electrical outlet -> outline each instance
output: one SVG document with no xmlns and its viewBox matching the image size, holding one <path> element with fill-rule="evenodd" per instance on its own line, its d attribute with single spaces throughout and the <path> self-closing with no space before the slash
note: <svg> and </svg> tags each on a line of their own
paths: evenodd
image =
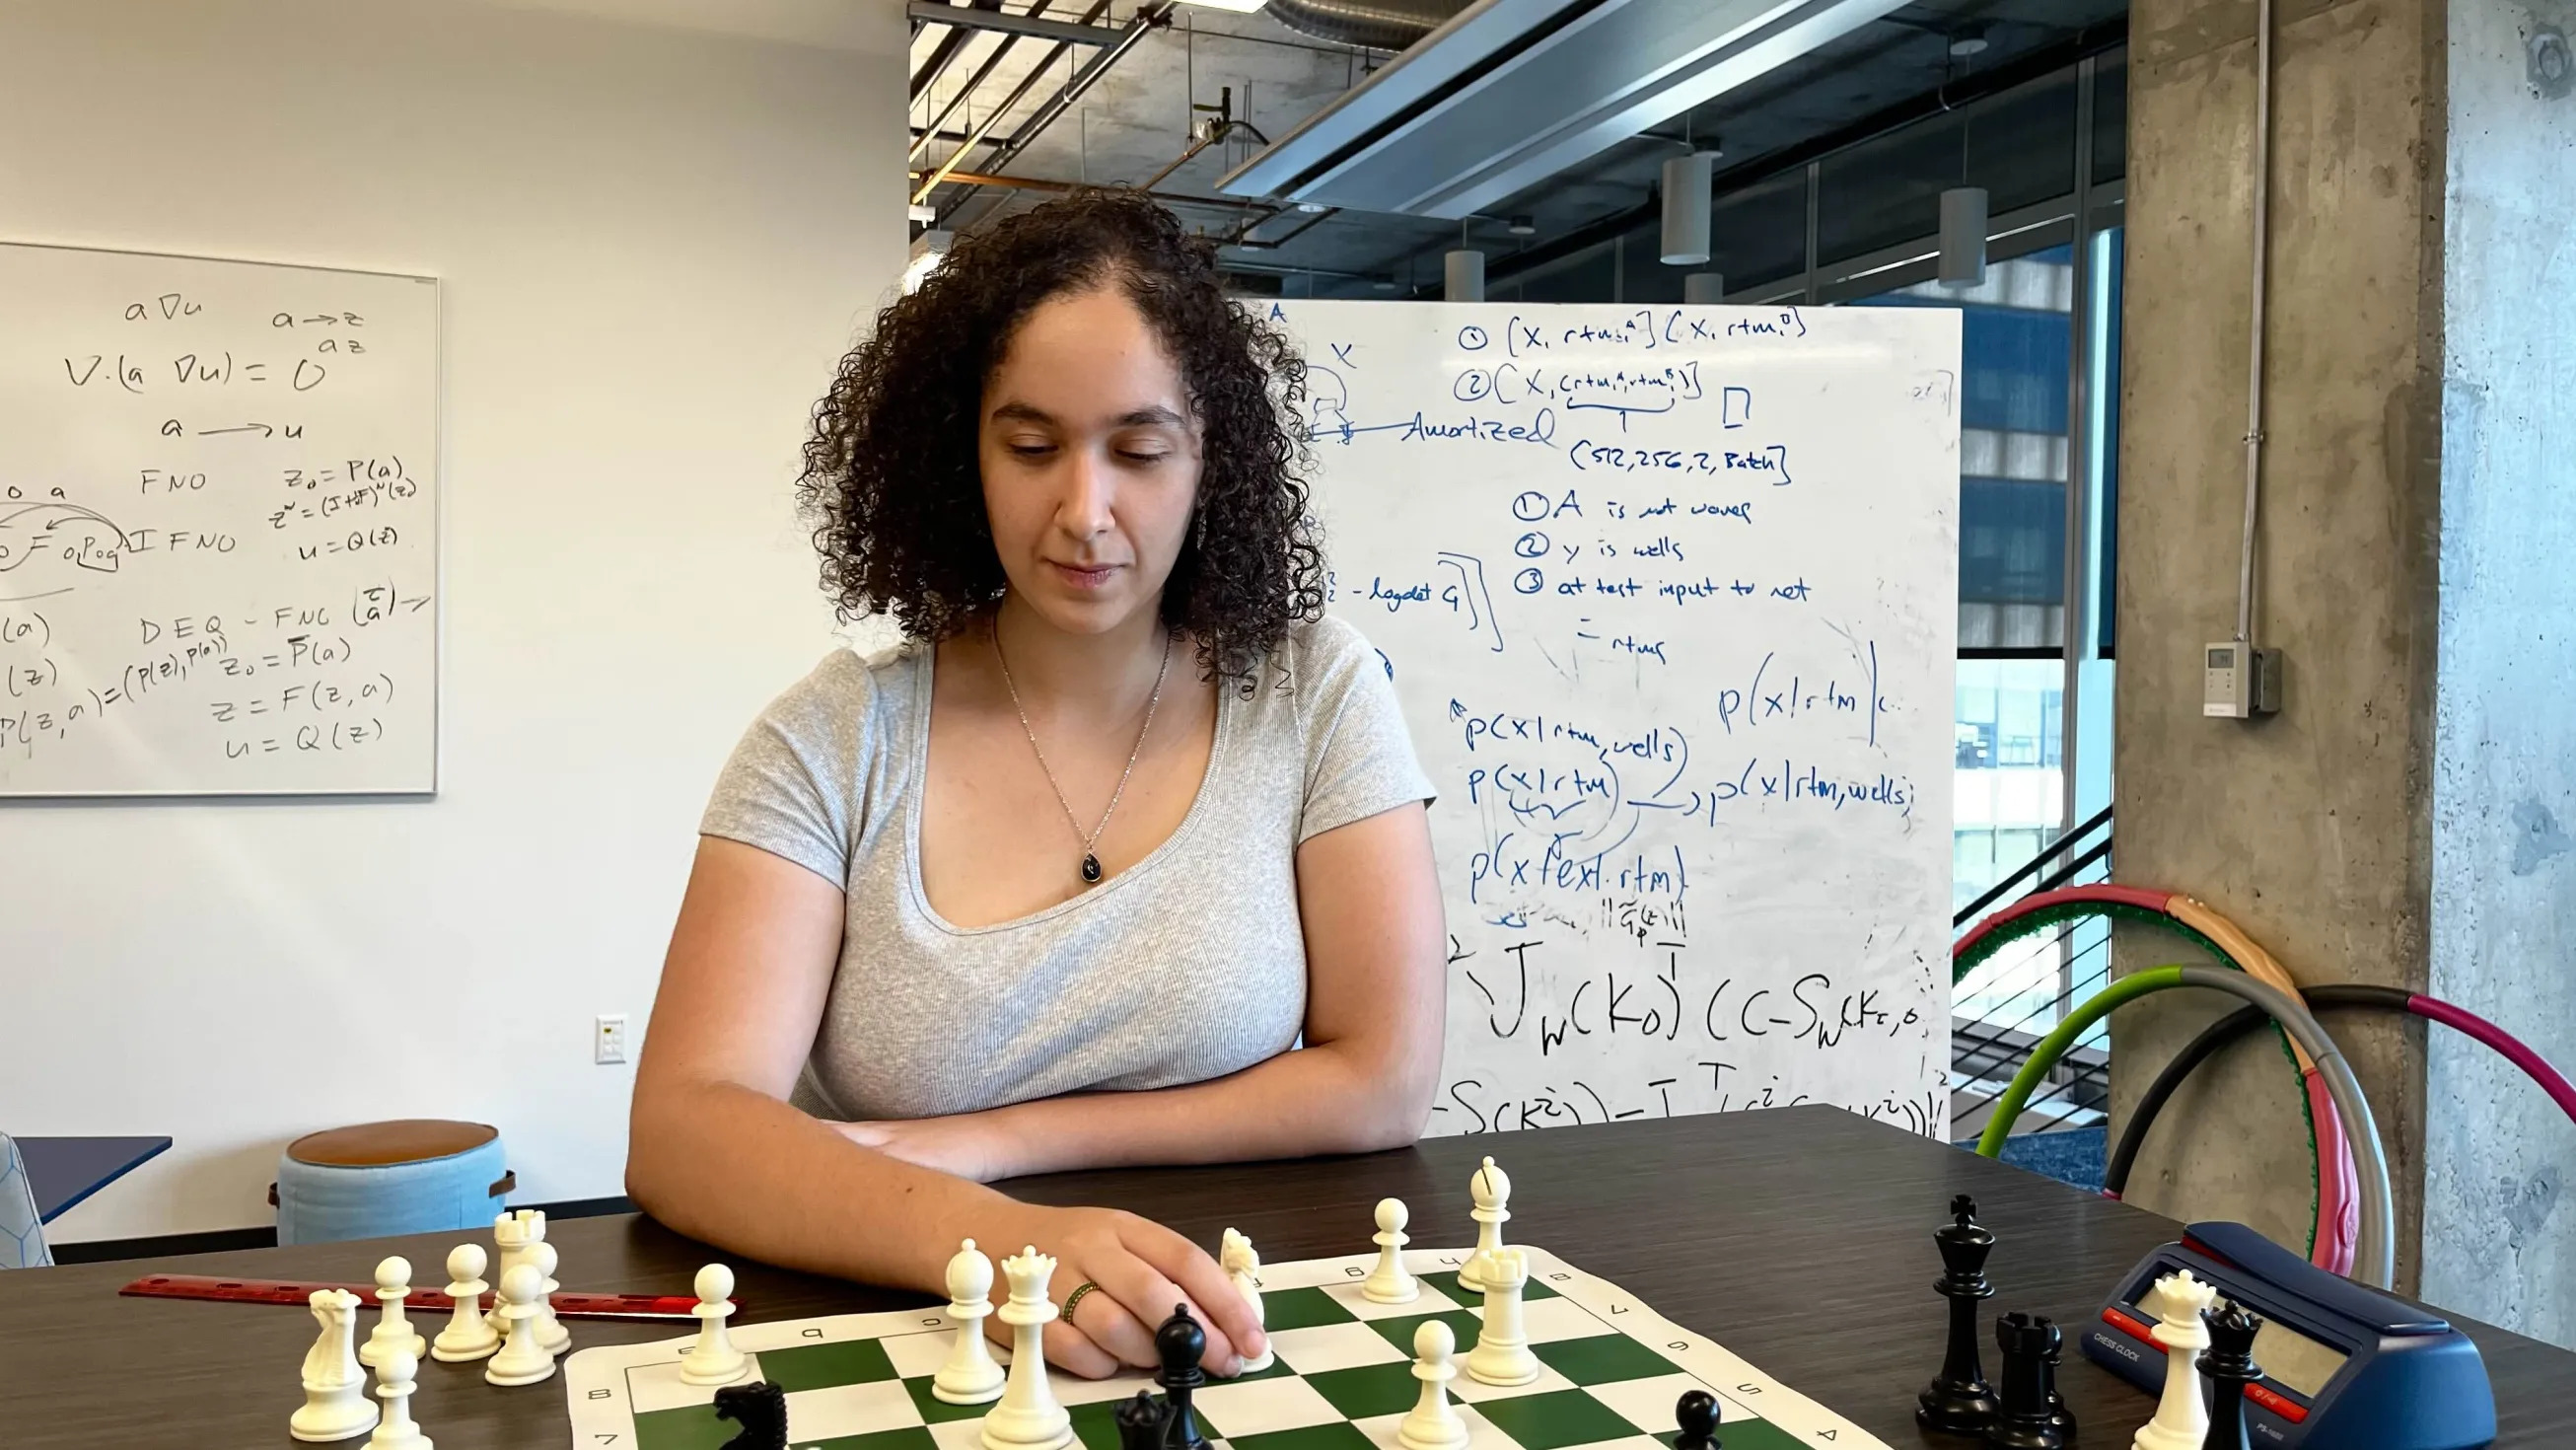
<svg viewBox="0 0 2576 1450">
<path fill-rule="evenodd" d="M 616 1065 L 628 1062 L 627 1041 L 627 1018 L 623 1013 L 597 1016 L 595 1035 L 595 1063 L 599 1065 Z"/>
</svg>

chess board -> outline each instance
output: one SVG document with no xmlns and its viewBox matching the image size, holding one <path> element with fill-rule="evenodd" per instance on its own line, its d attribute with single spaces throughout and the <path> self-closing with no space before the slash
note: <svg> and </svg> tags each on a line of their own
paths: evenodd
<svg viewBox="0 0 2576 1450">
<path fill-rule="evenodd" d="M 1544 1370 L 1533 1384 L 1505 1389 L 1479 1384 L 1463 1372 L 1464 1352 L 1474 1344 L 1482 1300 L 1456 1283 L 1463 1250 L 1410 1251 L 1404 1257 L 1423 1287 L 1414 1303 L 1379 1306 L 1359 1293 L 1373 1255 L 1267 1264 L 1260 1271 L 1267 1330 L 1277 1358 L 1269 1369 L 1199 1390 L 1195 1404 L 1206 1434 L 1223 1450 L 1397 1450 L 1396 1427 L 1420 1394 L 1410 1370 L 1414 1329 L 1435 1315 L 1453 1326 L 1463 1369 L 1450 1388 L 1471 1433 L 1469 1450 L 1669 1450 L 1679 1395 L 1703 1387 L 1718 1397 L 1723 1450 L 1888 1449 L 1882 1441 L 1773 1379 L 1712 1340 L 1663 1320 L 1635 1296 L 1533 1247 L 1524 1299 L 1525 1329 Z M 792 1448 L 819 1450 L 980 1450 L 980 1420 L 989 1406 L 944 1405 L 930 1391 L 956 1328 L 939 1308 L 735 1326 L 731 1338 L 756 1361 L 749 1375 L 785 1389 Z M 575 1450 L 715 1450 L 739 1428 L 713 1416 L 713 1388 L 686 1385 L 679 1372 L 689 1338 L 660 1343 L 590 1348 L 571 1355 L 564 1369 Z M 1148 1374 L 1092 1382 L 1051 1371 L 1054 1392 L 1069 1411 L 1080 1450 L 1118 1450 L 1116 1403 L 1153 1384 Z"/>
</svg>

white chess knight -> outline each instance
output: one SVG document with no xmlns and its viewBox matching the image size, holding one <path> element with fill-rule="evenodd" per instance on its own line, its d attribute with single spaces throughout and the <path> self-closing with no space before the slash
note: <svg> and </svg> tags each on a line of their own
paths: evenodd
<svg viewBox="0 0 2576 1450">
<path fill-rule="evenodd" d="M 968 1238 L 946 1268 L 946 1287 L 951 1299 L 947 1313 L 958 1325 L 953 1351 L 933 1379 L 932 1392 L 937 1399 L 948 1404 L 979 1404 L 1000 1397 L 1006 1380 L 1003 1369 L 994 1358 L 984 1333 L 983 1320 L 994 1311 L 989 1299 L 994 1272 L 991 1260 L 977 1249 L 974 1239 Z"/>
<path fill-rule="evenodd" d="M 497 1386 L 519 1386 L 541 1382 L 555 1375 L 555 1358 L 545 1350 L 537 1328 L 537 1303 L 542 1280 L 533 1264 L 521 1263 L 502 1274 L 498 1298 L 506 1330 L 502 1346 L 486 1366 L 484 1379 Z"/>
<path fill-rule="evenodd" d="M 537 1271 L 541 1278 L 536 1325 L 539 1341 L 549 1354 L 560 1357 L 570 1345 L 571 1334 L 561 1323 L 552 1304 L 552 1295 L 561 1287 L 555 1276 L 559 1262 L 557 1249 L 549 1242 L 541 1239 L 530 1246 L 527 1262 Z"/>
<path fill-rule="evenodd" d="M 1220 1266 L 1250 1307 L 1256 1326 L 1265 1325 L 1266 1317 L 1258 1276 L 1261 1259 L 1248 1238 L 1230 1226 L 1222 1232 L 1220 1256 Z M 1266 1345 L 1262 1355 L 1243 1364 L 1242 1372 L 1253 1373 L 1269 1368 L 1276 1358 L 1276 1350 Z"/>
<path fill-rule="evenodd" d="M 1402 1450 L 1459 1450 L 1469 1442 L 1470 1429 L 1449 1401 L 1448 1386 L 1458 1372 L 1452 1361 L 1455 1347 L 1453 1333 L 1445 1322 L 1434 1317 L 1421 1323 L 1414 1337 L 1415 1361 L 1411 1372 L 1421 1385 L 1418 1403 L 1398 1424 L 1397 1438 Z"/>
<path fill-rule="evenodd" d="M 377 1364 L 377 1396 L 383 1401 L 383 1416 L 368 1440 L 364 1450 L 433 1450 L 432 1441 L 420 1431 L 410 1412 L 409 1401 L 416 1389 L 418 1358 L 401 1346 L 392 1346 Z"/>
<path fill-rule="evenodd" d="M 546 1225 L 545 1215 L 541 1210 L 521 1209 L 500 1213 L 494 1220 L 494 1234 L 499 1256 L 493 1265 L 492 1279 L 496 1286 L 506 1277 L 510 1269 L 528 1261 L 529 1250 L 545 1237 Z M 505 1330 L 498 1293 L 486 1318 L 487 1324 L 497 1333 Z"/>
<path fill-rule="evenodd" d="M 1009 1300 L 997 1311 L 1003 1323 L 1013 1330 L 1013 1354 L 1002 1399 L 982 1421 L 981 1440 L 985 1450 L 1060 1450 L 1074 1440 L 1068 1411 L 1056 1400 L 1044 1366 L 1042 1339 L 1044 1326 L 1058 1317 L 1048 1289 L 1057 1261 L 1028 1246 L 1020 1255 L 1004 1258 L 1001 1267 L 1009 1282 Z"/>
<path fill-rule="evenodd" d="M 392 1347 L 401 1346 L 416 1359 L 427 1352 L 427 1344 L 408 1322 L 405 1305 L 410 1292 L 411 1265 L 406 1259 L 396 1256 L 381 1260 L 375 1269 L 376 1297 L 380 1306 L 380 1318 L 356 1356 L 362 1365 L 376 1367 Z"/>
<path fill-rule="evenodd" d="M 1528 1275 L 1527 1253 L 1517 1247 L 1479 1253 L 1471 1258 L 1484 1294 L 1484 1307 L 1477 1342 L 1465 1361 L 1468 1374 L 1479 1383 L 1501 1387 L 1525 1385 L 1538 1378 L 1542 1366 L 1529 1345 L 1523 1319 L 1523 1291 Z"/>
<path fill-rule="evenodd" d="M 345 1290 L 323 1289 L 310 1294 L 310 1310 L 320 1328 L 318 1338 L 303 1361 L 301 1378 L 306 1400 L 290 1419 L 290 1434 L 299 1441 L 317 1442 L 344 1440 L 365 1432 L 378 1422 L 378 1407 L 367 1397 L 365 1376 L 355 1355 L 355 1320 L 359 1297 Z"/>
<path fill-rule="evenodd" d="M 1510 1218 L 1507 1203 L 1510 1191 L 1510 1180 L 1488 1155 L 1471 1177 L 1471 1217 L 1479 1226 L 1476 1248 L 1458 1274 L 1460 1287 L 1471 1292 L 1481 1291 L 1484 1286 L 1477 1276 L 1476 1257 L 1503 1249 L 1500 1226 Z"/>
<path fill-rule="evenodd" d="M 700 1321 L 699 1334 L 682 1359 L 682 1380 L 691 1385 L 706 1386 L 730 1384 L 745 1378 L 749 1372 L 749 1357 L 731 1343 L 727 1321 L 735 1310 L 731 1300 L 736 1278 L 729 1266 L 719 1263 L 706 1265 L 695 1275 L 694 1288 L 699 1301 L 694 1310 Z"/>
<path fill-rule="evenodd" d="M 1419 1285 L 1401 1260 L 1402 1249 L 1410 1241 L 1404 1230 L 1409 1220 L 1409 1211 L 1401 1200 L 1390 1197 L 1380 1200 L 1375 1209 L 1375 1221 L 1379 1229 L 1372 1239 L 1379 1247 L 1378 1259 L 1360 1287 L 1363 1297 L 1373 1303 L 1388 1304 L 1410 1303 L 1419 1296 Z"/>
<path fill-rule="evenodd" d="M 488 1357 L 498 1349 L 501 1338 L 488 1323 L 481 1306 L 481 1297 L 490 1287 L 481 1277 L 487 1265 L 486 1251 L 478 1244 L 468 1242 L 453 1249 L 445 1262 L 450 1281 L 446 1289 L 453 1302 L 449 1324 L 434 1337 L 429 1354 L 440 1362 L 469 1362 Z"/>
<path fill-rule="evenodd" d="M 2198 1352 L 2208 1348 L 2212 1341 L 2201 1315 L 2214 1301 L 2216 1289 L 2184 1270 L 2157 1279 L 2155 1289 L 2159 1318 L 2153 1337 L 2169 1354 L 2165 1384 L 2155 1416 L 2133 1436 L 2133 1450 L 2202 1450 L 2210 1422 L 2195 1361 Z"/>
</svg>

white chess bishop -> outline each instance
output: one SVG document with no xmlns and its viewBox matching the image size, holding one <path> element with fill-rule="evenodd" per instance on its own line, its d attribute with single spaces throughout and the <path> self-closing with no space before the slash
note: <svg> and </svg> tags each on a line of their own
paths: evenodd
<svg viewBox="0 0 2576 1450">
<path fill-rule="evenodd" d="M 1074 1440 L 1068 1412 L 1055 1398 L 1045 1367 L 1042 1339 L 1044 1326 L 1058 1317 L 1048 1289 L 1057 1261 L 1029 1246 L 1020 1255 L 1004 1258 L 1001 1267 L 1009 1282 L 1009 1298 L 998 1312 L 1002 1322 L 1013 1330 L 1013 1355 L 1001 1401 L 982 1421 L 981 1441 L 986 1450 L 1062 1450 Z"/>
<path fill-rule="evenodd" d="M 1470 1179 L 1471 1219 L 1479 1225 L 1476 1248 L 1458 1274 L 1460 1287 L 1470 1292 L 1479 1292 L 1485 1287 L 1479 1276 L 1477 1257 L 1503 1249 L 1500 1226 L 1511 1218 L 1507 1206 L 1511 1186 L 1509 1178 L 1487 1155 Z"/>
<path fill-rule="evenodd" d="M 965 1239 L 946 1268 L 946 1287 L 951 1299 L 947 1313 L 958 1325 L 952 1352 L 933 1380 L 932 1393 L 939 1401 L 952 1404 L 980 1404 L 1002 1395 L 1006 1374 L 992 1354 L 984 1333 L 984 1319 L 994 1311 L 989 1299 L 994 1273 L 991 1260 L 978 1250 L 974 1239 Z"/>
</svg>

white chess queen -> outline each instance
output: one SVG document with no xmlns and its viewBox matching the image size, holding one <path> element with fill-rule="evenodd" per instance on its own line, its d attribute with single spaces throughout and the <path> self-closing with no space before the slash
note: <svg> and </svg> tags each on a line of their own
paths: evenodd
<svg viewBox="0 0 2576 1450">
<path fill-rule="evenodd" d="M 1199 1310 L 1217 1375 L 1265 1347 L 1252 1309 L 1205 1250 L 1130 1215 L 1016 1204 L 979 1182 L 1095 1165 L 1301 1157 L 1409 1143 L 1426 1122 L 1441 1048 L 1444 931 L 1418 765 L 1383 657 L 1350 625 L 1322 615 L 1327 581 L 1305 513 L 1291 343 L 1228 295 L 1208 252 L 1167 212 L 1133 193 L 1068 196 L 961 236 L 938 269 L 877 317 L 817 406 L 800 486 L 828 591 L 845 616 L 891 615 L 903 642 L 872 658 L 836 649 L 755 720 L 715 784 L 634 1089 L 628 1185 L 642 1207 L 701 1239 L 796 1267 L 939 1293 L 960 1240 L 1035 1247 L 1061 1262 L 1046 1355 L 1082 1375 L 1155 1362 L 1151 1329 L 1185 1299 Z M 692 563 L 704 585 L 750 584 L 710 557 Z"/>
</svg>

